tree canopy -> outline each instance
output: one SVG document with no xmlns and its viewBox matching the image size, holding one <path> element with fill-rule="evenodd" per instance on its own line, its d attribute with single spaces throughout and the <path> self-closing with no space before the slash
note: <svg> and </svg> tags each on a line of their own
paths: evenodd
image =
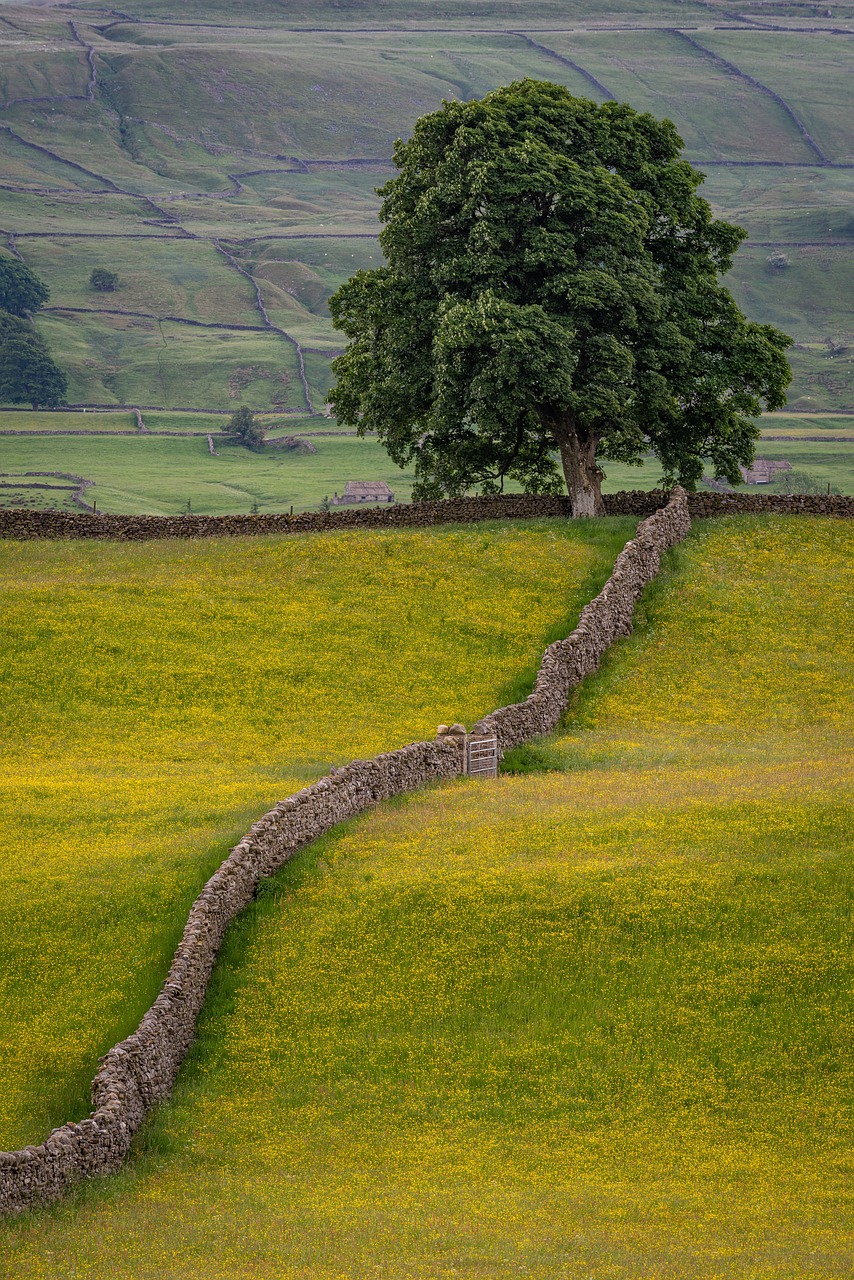
<svg viewBox="0 0 854 1280">
<path fill-rule="evenodd" d="M 232 437 L 240 443 L 250 448 L 262 445 L 266 434 L 264 426 L 256 420 L 251 409 L 246 406 L 241 406 L 232 415 L 224 429 L 224 434 Z"/>
<path fill-rule="evenodd" d="M 49 289 L 33 271 L 23 263 L 10 258 L 0 258 L 0 309 L 16 317 L 22 317 L 29 313 L 35 313 L 49 298 Z"/>
<path fill-rule="evenodd" d="M 119 280 L 117 273 L 102 267 L 97 267 L 92 270 L 90 277 L 90 285 L 95 291 L 102 292 L 113 292 L 118 288 Z"/>
<path fill-rule="evenodd" d="M 65 375 L 52 358 L 45 342 L 32 323 L 0 310 L 0 401 L 14 404 L 29 403 L 34 410 L 41 407 L 52 408 L 66 402 L 67 384 Z"/>
<path fill-rule="evenodd" d="M 749 464 L 758 432 L 753 420 L 762 408 L 782 408 L 791 374 L 784 353 L 791 340 L 775 327 L 748 322 L 720 280 L 746 232 L 717 218 L 697 192 L 703 177 L 680 157 L 682 143 L 673 125 L 618 103 L 580 100 L 555 83 L 522 80 L 470 103 L 450 102 L 418 121 L 410 141 L 395 144 L 397 175 L 380 190 L 384 267 L 356 273 L 329 301 L 334 321 L 350 342 L 333 366 L 338 381 L 330 397 L 339 421 L 377 434 L 398 465 L 415 465 L 417 498 L 457 494 L 474 487 L 497 492 L 510 477 L 530 491 L 560 491 L 557 451 L 576 515 L 601 511 L 601 458 L 637 463 L 651 449 L 663 463 L 666 479 L 694 488 L 708 460 L 717 474 L 737 483 L 739 464 Z"/>
</svg>

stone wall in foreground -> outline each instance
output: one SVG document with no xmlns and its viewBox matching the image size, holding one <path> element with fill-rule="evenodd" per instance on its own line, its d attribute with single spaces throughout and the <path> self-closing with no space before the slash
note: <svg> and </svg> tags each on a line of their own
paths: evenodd
<svg viewBox="0 0 854 1280">
<path fill-rule="evenodd" d="M 193 539 L 214 537 L 317 532 L 354 529 L 390 529 L 495 520 L 572 517 L 569 497 L 541 495 L 494 495 L 378 507 L 286 514 L 203 516 L 110 515 L 0 508 L 0 537 L 23 539 L 84 538 L 135 541 L 169 538 Z M 700 517 L 745 513 L 818 514 L 854 518 L 854 496 L 796 496 L 701 492 L 688 496 L 691 516 Z M 648 516 L 665 504 L 669 495 L 663 491 L 628 491 L 604 496 L 607 515 Z"/>
<path fill-rule="evenodd" d="M 149 1109 L 169 1095 L 192 1038 L 214 962 L 228 924 L 252 899 L 262 878 L 273 874 L 299 850 L 344 820 L 359 814 L 383 800 L 466 771 L 466 736 L 452 731 L 433 742 L 420 742 L 346 766 L 277 804 L 255 824 L 224 861 L 196 899 L 161 992 L 134 1033 L 107 1053 L 92 1084 L 93 1113 L 80 1123 L 68 1123 L 55 1130 L 42 1144 L 0 1155 L 0 1214 L 13 1214 L 31 1206 L 57 1199 L 79 1179 L 107 1174 L 120 1166 Z M 677 488 L 665 507 L 643 522 L 615 562 L 614 571 L 599 596 L 586 606 L 574 634 L 546 650 L 533 693 L 525 702 L 493 712 L 476 730 L 496 733 L 502 746 L 509 746 L 554 728 L 571 691 L 597 664 L 610 643 L 630 629 L 634 606 L 643 588 L 657 574 L 662 553 L 684 537 L 691 525 L 686 494 Z"/>
</svg>

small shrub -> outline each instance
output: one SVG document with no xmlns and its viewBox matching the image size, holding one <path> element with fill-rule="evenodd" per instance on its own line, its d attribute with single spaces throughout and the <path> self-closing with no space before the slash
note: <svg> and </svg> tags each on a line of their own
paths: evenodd
<svg viewBox="0 0 854 1280">
<path fill-rule="evenodd" d="M 788 269 L 791 264 L 790 260 L 786 254 L 778 250 L 768 256 L 766 262 L 770 270 L 775 271 L 782 271 Z"/>
<path fill-rule="evenodd" d="M 232 414 L 227 426 L 224 429 L 224 433 L 249 448 L 264 445 L 265 428 L 255 420 L 253 413 L 248 407 L 242 406 Z"/>
<path fill-rule="evenodd" d="M 108 293 L 113 292 L 118 288 L 119 280 L 117 274 L 104 268 L 94 268 L 90 276 L 90 285 L 95 291 Z"/>
<path fill-rule="evenodd" d="M 768 486 L 768 491 L 773 493 L 794 495 L 825 494 L 838 494 L 842 491 L 836 486 L 821 481 L 810 473 L 802 470 L 794 469 L 792 471 L 780 473 L 772 484 Z"/>
</svg>

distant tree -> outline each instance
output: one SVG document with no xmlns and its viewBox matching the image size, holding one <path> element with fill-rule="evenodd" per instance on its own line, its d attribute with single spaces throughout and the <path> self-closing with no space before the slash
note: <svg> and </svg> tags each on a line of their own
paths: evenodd
<svg viewBox="0 0 854 1280">
<path fill-rule="evenodd" d="M 697 191 L 703 176 L 680 156 L 682 143 L 673 125 L 614 101 L 601 104 L 574 97 L 558 84 L 524 79 L 471 102 L 451 102 L 418 120 L 411 138 L 394 146 L 398 174 L 383 187 L 381 243 L 387 266 L 358 272 L 329 299 L 333 321 L 350 342 L 332 365 L 338 383 L 329 396 L 339 423 L 376 433 L 395 463 L 415 466 L 414 498 L 459 494 L 475 486 L 494 493 L 511 477 L 531 491 L 559 491 L 558 454 L 575 515 L 602 512 L 600 458 L 637 464 L 650 449 L 663 463 L 665 480 L 695 487 L 709 458 L 718 474 L 737 482 L 739 464 L 750 463 L 759 433 L 754 418 L 764 408 L 782 408 L 791 375 L 784 352 L 791 340 L 775 327 L 748 322 L 721 281 L 745 232 L 715 217 Z"/>
<path fill-rule="evenodd" d="M 14 404 L 29 403 L 34 410 L 41 407 L 50 408 L 66 403 L 67 379 L 52 358 L 45 342 L 32 323 L 5 312 L 0 312 L 0 401 Z"/>
<path fill-rule="evenodd" d="M 235 439 L 240 443 L 251 448 L 264 444 L 265 428 L 256 421 L 252 412 L 248 407 L 242 406 L 233 413 L 225 430 L 225 434 Z"/>
<path fill-rule="evenodd" d="M 35 313 L 49 298 L 49 289 L 30 268 L 23 263 L 9 258 L 0 258 L 0 309 L 17 317 L 22 317 L 29 313 Z"/>
<path fill-rule="evenodd" d="M 95 291 L 102 292 L 114 292 L 118 287 L 119 279 L 117 274 L 104 268 L 97 267 L 93 269 L 90 276 L 90 284 Z"/>
<path fill-rule="evenodd" d="M 773 271 L 783 271 L 789 268 L 791 264 L 787 255 L 781 251 L 776 250 L 767 257 L 766 262 L 769 268 Z"/>
</svg>

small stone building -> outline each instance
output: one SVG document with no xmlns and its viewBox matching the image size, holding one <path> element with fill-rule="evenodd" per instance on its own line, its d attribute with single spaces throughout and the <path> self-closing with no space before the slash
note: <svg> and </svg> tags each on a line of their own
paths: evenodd
<svg viewBox="0 0 854 1280">
<path fill-rule="evenodd" d="M 792 470 L 792 464 L 787 460 L 772 460 L 756 456 L 749 470 L 743 467 L 739 468 L 744 482 L 749 485 L 767 484 L 772 482 L 777 474 L 781 472 L 788 472 Z"/>
<path fill-rule="evenodd" d="M 348 481 L 345 485 L 344 493 L 339 497 L 337 491 L 330 500 L 330 506 L 386 503 L 394 503 L 394 495 L 387 483 L 380 481 L 375 482 L 361 481 Z"/>
</svg>

